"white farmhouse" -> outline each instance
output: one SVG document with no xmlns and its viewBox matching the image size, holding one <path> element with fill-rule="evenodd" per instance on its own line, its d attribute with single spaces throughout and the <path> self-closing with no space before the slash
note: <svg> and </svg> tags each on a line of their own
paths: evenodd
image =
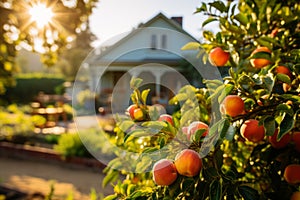
<svg viewBox="0 0 300 200">
<path fill-rule="evenodd" d="M 194 65 L 200 65 L 196 57 L 197 51 L 184 51 L 180 49 L 189 42 L 197 40 L 182 29 L 182 17 L 167 18 L 164 14 L 160 13 L 145 23 L 140 25 L 127 34 L 121 35 L 121 39 L 109 46 L 102 46 L 87 59 L 85 64 L 89 71 L 89 85 L 90 89 L 100 95 L 100 97 L 105 98 L 111 106 L 113 112 L 117 112 L 124 111 L 130 103 L 130 95 L 132 91 L 129 84 L 132 77 L 138 77 L 144 79 L 143 88 L 151 88 L 149 103 L 157 103 L 156 101 L 163 104 L 175 94 L 177 93 L 178 89 L 187 84 L 192 84 L 192 80 L 187 80 L 184 75 L 184 69 L 181 64 L 184 59 Z M 204 69 L 202 76 L 211 73 L 210 70 Z M 194 73 L 200 73 L 196 69 Z"/>
</svg>

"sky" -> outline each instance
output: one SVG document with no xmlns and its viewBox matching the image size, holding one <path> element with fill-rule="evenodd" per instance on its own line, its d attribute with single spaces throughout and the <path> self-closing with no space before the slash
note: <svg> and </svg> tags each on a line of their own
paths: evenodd
<svg viewBox="0 0 300 200">
<path fill-rule="evenodd" d="M 201 38 L 201 24 L 207 18 L 200 14 L 193 14 L 198 6 L 199 8 L 203 0 L 100 0 L 96 9 L 95 8 L 91 17 L 90 18 L 90 25 L 91 31 L 98 37 L 98 41 L 94 44 L 97 46 L 113 37 L 122 33 L 130 31 L 132 28 L 136 28 L 141 23 L 145 23 L 160 12 L 170 18 L 174 16 L 183 16 L 183 29 L 197 39 Z"/>
</svg>

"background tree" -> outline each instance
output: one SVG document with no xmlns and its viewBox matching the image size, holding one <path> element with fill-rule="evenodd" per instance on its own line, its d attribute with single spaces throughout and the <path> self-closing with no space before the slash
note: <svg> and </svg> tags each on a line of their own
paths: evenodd
<svg viewBox="0 0 300 200">
<path fill-rule="evenodd" d="M 14 84 L 13 74 L 16 69 L 14 65 L 14 59 L 21 46 L 26 48 L 32 51 L 36 51 L 42 54 L 42 62 L 48 66 L 52 66 L 57 60 L 57 55 L 63 47 L 75 38 L 77 34 L 81 32 L 81 27 L 87 23 L 89 15 L 90 15 L 98 0 L 87 0 L 89 1 L 79 0 L 68 1 L 60 0 L 54 1 L 46 0 L 38 1 L 16 0 L 1 0 L 0 3 L 0 59 L 0 94 L 5 93 L 5 88 Z"/>
<path fill-rule="evenodd" d="M 89 25 L 89 23 L 87 23 L 84 29 L 79 33 L 74 41 L 69 45 L 72 47 L 67 48 L 62 52 L 61 59 L 58 64 L 58 67 L 60 70 L 69 81 L 74 81 L 75 78 L 78 70 L 86 56 L 89 54 L 93 47 L 91 46 L 92 42 L 96 40 L 97 38 L 91 31 Z M 64 65 L 63 68 L 59 66 Z"/>
</svg>

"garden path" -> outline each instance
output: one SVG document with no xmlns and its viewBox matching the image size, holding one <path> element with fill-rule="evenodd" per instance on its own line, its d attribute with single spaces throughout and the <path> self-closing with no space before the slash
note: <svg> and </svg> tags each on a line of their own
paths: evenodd
<svg viewBox="0 0 300 200">
<path fill-rule="evenodd" d="M 34 161 L 5 157 L 0 157 L 0 184 L 26 193 L 33 193 L 38 192 L 47 195 L 50 191 L 51 182 L 54 181 L 54 189 L 55 199 L 59 200 L 63 200 L 72 193 L 74 200 L 89 200 L 89 196 L 92 188 L 94 188 L 98 194 L 100 193 L 107 195 L 112 193 L 112 188 L 108 187 L 103 189 L 101 185 L 104 175 L 101 170 L 97 171 L 89 169 L 81 169 L 73 168 Z"/>
</svg>

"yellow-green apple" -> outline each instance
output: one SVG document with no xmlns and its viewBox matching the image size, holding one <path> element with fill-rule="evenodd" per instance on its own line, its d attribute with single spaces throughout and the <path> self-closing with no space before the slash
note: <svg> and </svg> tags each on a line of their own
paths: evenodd
<svg viewBox="0 0 300 200">
<path fill-rule="evenodd" d="M 171 160 L 167 159 L 161 159 L 155 163 L 152 170 L 154 183 L 155 182 L 157 185 L 166 186 L 171 185 L 177 178 L 177 172 L 176 168 L 174 164 Z"/>
<path fill-rule="evenodd" d="M 220 47 L 217 47 L 213 49 L 209 52 L 209 60 L 212 65 L 220 67 L 225 65 L 228 61 L 230 57 L 230 53 L 225 51 Z"/>
<path fill-rule="evenodd" d="M 199 174 L 199 173 L 202 168 L 202 159 L 201 159 L 199 154 L 195 151 L 190 149 L 184 149 L 176 155 L 174 163 L 178 173 L 185 176 L 189 177 L 193 177 Z"/>
<path fill-rule="evenodd" d="M 259 121 L 254 119 L 250 119 L 248 120 L 247 120 L 241 125 L 240 130 L 241 135 L 247 140 L 256 143 L 261 141 L 264 139 L 265 133 L 264 127 L 261 125 L 259 125 Z"/>
</svg>

